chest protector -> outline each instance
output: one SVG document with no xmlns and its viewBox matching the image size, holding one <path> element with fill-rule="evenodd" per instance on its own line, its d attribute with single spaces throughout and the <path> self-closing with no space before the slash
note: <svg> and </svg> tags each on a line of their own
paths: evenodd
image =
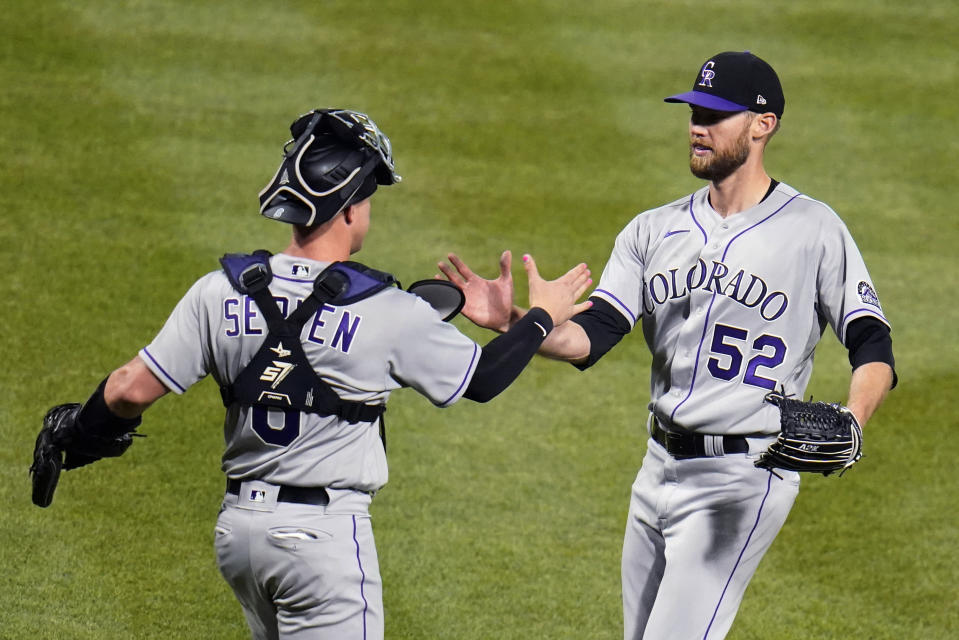
<svg viewBox="0 0 959 640">
<path fill-rule="evenodd" d="M 252 297 L 267 322 L 268 334 L 264 342 L 252 359 L 231 384 L 220 387 L 225 407 L 235 403 L 296 410 L 323 416 L 336 415 L 350 423 L 375 421 L 385 413 L 385 405 L 373 405 L 341 399 L 325 380 L 319 376 L 306 357 L 300 338 L 303 325 L 325 304 L 344 306 L 371 296 L 396 282 L 392 275 L 374 270 L 354 262 L 335 262 L 322 271 L 314 281 L 312 292 L 288 317 L 284 317 L 268 288 L 273 276 L 269 263 L 270 252 L 261 250 L 250 254 L 228 254 L 219 260 L 235 291 Z"/>
</svg>

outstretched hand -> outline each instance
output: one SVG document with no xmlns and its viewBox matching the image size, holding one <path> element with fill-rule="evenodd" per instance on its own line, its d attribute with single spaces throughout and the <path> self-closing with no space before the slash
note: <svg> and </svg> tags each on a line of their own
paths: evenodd
<svg viewBox="0 0 959 640">
<path fill-rule="evenodd" d="M 513 282 L 511 272 L 511 252 L 507 249 L 499 258 L 500 276 L 493 280 L 485 279 L 475 273 L 456 255 L 451 253 L 447 256 L 453 267 L 443 262 L 438 263 L 438 267 L 448 280 L 462 290 L 466 299 L 461 313 L 478 326 L 502 332 L 509 330 L 513 301 Z"/>
<path fill-rule="evenodd" d="M 592 283 L 589 269 L 585 263 L 580 263 L 555 280 L 547 281 L 540 276 L 533 258 L 529 254 L 522 256 L 529 283 L 529 299 L 530 307 L 542 307 L 551 317 L 555 326 L 562 324 L 570 318 L 592 306 L 592 302 L 575 303 L 583 295 Z"/>
</svg>

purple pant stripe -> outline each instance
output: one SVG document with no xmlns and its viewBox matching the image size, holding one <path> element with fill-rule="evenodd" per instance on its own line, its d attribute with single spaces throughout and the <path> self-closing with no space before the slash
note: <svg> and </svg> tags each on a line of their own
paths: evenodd
<svg viewBox="0 0 959 640">
<path fill-rule="evenodd" d="M 772 473 L 768 474 L 766 494 L 764 496 L 758 511 L 755 522 L 731 572 L 726 584 L 714 610 L 712 617 L 703 636 L 703 640 L 707 640 L 708 635 L 717 615 L 727 590 L 750 542 L 753 534 L 756 530 L 759 524 L 765 503 L 770 493 Z"/>
<path fill-rule="evenodd" d="M 360 555 L 360 546 L 357 537 L 357 525 L 356 516 L 352 516 L 353 526 L 353 538 L 356 548 L 356 556 L 361 575 L 360 593 L 364 603 L 363 614 L 363 639 L 366 640 L 367 636 L 367 622 L 366 620 L 368 608 L 368 603 L 366 599 L 364 591 L 365 579 L 365 571 L 364 571 Z"/>
</svg>

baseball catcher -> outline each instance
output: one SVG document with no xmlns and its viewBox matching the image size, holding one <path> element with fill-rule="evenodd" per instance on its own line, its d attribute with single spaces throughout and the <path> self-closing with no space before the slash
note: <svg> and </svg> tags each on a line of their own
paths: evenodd
<svg viewBox="0 0 959 640">
<path fill-rule="evenodd" d="M 121 418 L 110 411 L 105 402 L 103 393 L 106 383 L 105 379 L 85 404 L 70 403 L 53 406 L 46 414 L 35 444 L 33 463 L 29 470 L 32 476 L 32 500 L 38 507 L 50 506 L 62 469 L 74 469 L 107 457 L 121 456 L 131 445 L 135 430 L 142 420 L 138 417 L 131 419 Z"/>
<path fill-rule="evenodd" d="M 792 399 L 780 392 L 769 392 L 764 400 L 778 407 L 781 415 L 781 431 L 778 437 L 761 456 L 755 465 L 770 469 L 777 468 L 803 472 L 815 472 L 828 475 L 839 470 L 840 475 L 855 464 L 862 456 L 862 429 L 851 411 L 843 405 Z"/>
<path fill-rule="evenodd" d="M 254 639 L 308 637 L 312 639 L 384 638 L 382 583 L 369 509 L 374 496 L 389 480 L 383 416 L 392 391 L 411 387 L 439 408 L 463 399 L 485 403 L 503 392 L 522 372 L 552 330 L 592 304 L 576 302 L 593 282 L 585 262 L 553 281 L 542 279 L 531 256 L 524 256 L 531 311 L 482 347 L 448 321 L 465 305 L 463 294 L 456 284 L 420 281 L 404 292 L 394 276 L 352 260 L 370 233 L 372 198 L 379 187 L 398 183 L 389 140 L 367 115 L 346 109 L 315 109 L 294 120 L 278 171 L 260 195 L 260 215 L 290 225 L 290 242 L 282 252 L 227 253 L 218 268 L 198 278 L 178 303 L 153 341 L 107 378 L 85 404 L 58 405 L 48 412 L 37 440 L 32 467 L 34 503 L 49 506 L 61 472 L 127 451 L 145 410 L 166 393 L 182 394 L 210 374 L 219 383 L 226 419 L 210 426 L 223 432 L 224 491 L 216 529 L 217 565 L 242 607 Z"/>
</svg>

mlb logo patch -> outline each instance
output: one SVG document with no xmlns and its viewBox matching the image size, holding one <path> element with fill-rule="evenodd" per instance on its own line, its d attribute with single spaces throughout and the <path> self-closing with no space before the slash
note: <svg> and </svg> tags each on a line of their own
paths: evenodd
<svg viewBox="0 0 959 640">
<path fill-rule="evenodd" d="M 858 284 L 858 293 L 861 299 L 864 303 L 879 307 L 880 305 L 878 296 L 869 283 L 862 281 Z"/>
<path fill-rule="evenodd" d="M 261 503 L 265 502 L 266 496 L 265 491 L 255 489 L 251 490 L 250 497 L 250 502 L 256 502 Z"/>
<path fill-rule="evenodd" d="M 305 264 L 298 264 L 300 263 L 292 265 L 292 276 L 303 276 L 308 277 L 310 274 L 310 266 Z"/>
</svg>

